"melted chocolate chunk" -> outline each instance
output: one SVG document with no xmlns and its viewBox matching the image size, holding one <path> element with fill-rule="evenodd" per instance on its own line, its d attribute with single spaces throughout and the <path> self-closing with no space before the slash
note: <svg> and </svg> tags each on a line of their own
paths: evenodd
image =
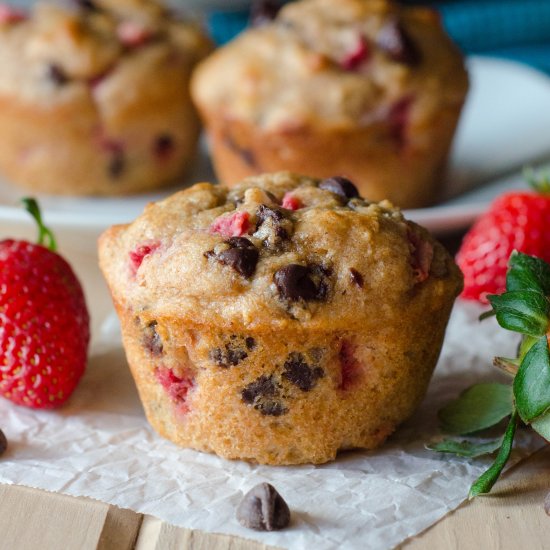
<svg viewBox="0 0 550 550">
<path fill-rule="evenodd" d="M 254 237 L 262 240 L 263 246 L 269 249 L 275 250 L 279 250 L 283 247 L 285 242 L 289 240 L 293 227 L 292 221 L 286 217 L 282 210 L 270 207 L 264 204 L 260 204 L 256 212 L 257 222 Z"/>
<path fill-rule="evenodd" d="M 167 134 L 162 134 L 155 139 L 153 147 L 154 153 L 157 158 L 164 159 L 169 157 L 173 152 L 175 147 L 175 143 L 174 139 L 171 135 Z"/>
<path fill-rule="evenodd" d="M 248 528 L 261 531 L 270 531 L 283 529 L 289 525 L 290 521 L 290 511 L 288 505 L 274 487 L 267 483 L 261 483 L 252 488 L 243 498 L 236 511 L 236 516 L 241 525 Z"/>
<path fill-rule="evenodd" d="M 232 151 L 238 155 L 248 166 L 255 169 L 259 169 L 258 164 L 255 157 L 253 152 L 249 149 L 238 144 L 231 135 L 227 134 L 224 137 L 224 142 L 227 147 Z"/>
<path fill-rule="evenodd" d="M 68 83 L 69 79 L 63 70 L 59 65 L 53 64 L 47 65 L 47 76 L 52 82 L 58 86 L 62 86 Z"/>
<path fill-rule="evenodd" d="M 73 0 L 76 5 L 80 8 L 89 11 L 94 11 L 92 12 L 100 11 L 99 8 L 96 3 L 91 0 Z"/>
<path fill-rule="evenodd" d="M 359 193 L 356 187 L 349 179 L 340 176 L 336 176 L 321 181 L 319 184 L 319 188 L 333 193 L 344 199 L 350 199 L 359 197 Z"/>
<path fill-rule="evenodd" d="M 126 166 L 125 156 L 123 151 L 118 151 L 113 153 L 108 165 L 108 174 L 112 179 L 116 179 L 120 178 L 124 171 Z"/>
<path fill-rule="evenodd" d="M 255 0 L 252 4 L 250 14 L 250 19 L 249 21 L 251 26 L 260 26 L 271 23 L 276 17 L 282 6 L 281 2 L 273 0 Z"/>
<path fill-rule="evenodd" d="M 416 45 L 400 22 L 396 19 L 390 19 L 380 30 L 376 40 L 378 47 L 382 50 L 393 60 L 397 62 L 412 66 L 417 65 L 421 59 L 420 53 Z"/>
<path fill-rule="evenodd" d="M 305 392 L 311 391 L 315 386 L 318 379 L 322 378 L 325 374 L 322 368 L 318 367 L 311 367 L 306 361 L 304 355 L 293 351 L 288 357 L 284 365 L 284 373 L 281 375 L 301 390 Z"/>
<path fill-rule="evenodd" d="M 7 438 L 2 430 L 0 430 L 0 457 L 7 450 L 8 444 Z"/>
<path fill-rule="evenodd" d="M 354 268 L 350 268 L 350 276 L 351 282 L 360 288 L 363 288 L 364 282 L 364 280 L 362 274 L 355 269 Z"/>
<path fill-rule="evenodd" d="M 242 401 L 247 404 L 251 405 L 263 415 L 272 416 L 281 416 L 289 411 L 280 400 L 280 386 L 277 384 L 272 375 L 270 376 L 262 375 L 253 382 L 249 384 L 242 390 L 241 395 Z"/>
<path fill-rule="evenodd" d="M 252 337 L 247 337 L 245 340 L 245 344 L 247 348 L 249 351 L 253 350 L 256 346 L 256 342 L 254 338 Z"/>
<path fill-rule="evenodd" d="M 210 359 L 218 366 L 224 368 L 228 368 L 232 366 L 237 366 L 242 361 L 248 357 L 248 353 L 244 348 L 245 345 L 249 352 L 252 348 L 248 344 L 248 338 L 243 341 L 242 339 L 232 334 L 230 341 L 224 347 L 224 349 L 218 348 L 212 349 L 209 354 Z"/>
<path fill-rule="evenodd" d="M 151 355 L 157 357 L 161 356 L 163 353 L 163 344 L 159 334 L 158 333 L 156 328 L 158 324 L 157 321 L 151 321 L 145 328 L 142 338 L 142 342 L 144 346 Z"/>
<path fill-rule="evenodd" d="M 273 279 L 279 294 L 281 298 L 293 301 L 297 301 L 301 299 L 307 301 L 322 301 L 326 299 L 328 295 L 328 288 L 327 277 L 331 275 L 331 270 L 315 264 L 306 266 L 295 264 L 290 264 L 276 271 Z"/>
<path fill-rule="evenodd" d="M 250 240 L 243 237 L 232 237 L 223 242 L 230 247 L 217 253 L 213 251 L 209 251 L 205 253 L 205 257 L 213 257 L 219 262 L 232 268 L 245 278 L 249 278 L 254 274 L 259 257 L 259 251 Z"/>
</svg>

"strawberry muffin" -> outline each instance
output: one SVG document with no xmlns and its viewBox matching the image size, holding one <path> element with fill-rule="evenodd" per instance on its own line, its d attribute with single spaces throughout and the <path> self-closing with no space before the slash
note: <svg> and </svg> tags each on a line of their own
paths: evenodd
<svg viewBox="0 0 550 550">
<path fill-rule="evenodd" d="M 272 22 L 252 28 L 200 64 L 192 80 L 192 95 L 208 128 L 216 171 L 221 181 L 231 186 L 246 176 L 277 170 L 289 170 L 326 178 L 336 173 L 353 179 L 362 193 L 371 200 L 388 199 L 401 207 L 419 207 L 434 201 L 440 188 L 446 160 L 468 87 L 468 80 L 461 55 L 444 32 L 438 15 L 431 9 L 401 6 L 385 0 L 303 0 L 286 5 Z"/>
<path fill-rule="evenodd" d="M 199 131 L 199 123 L 189 95 L 189 81 L 192 68 L 210 50 L 208 41 L 196 27 L 178 19 L 154 0 L 76 0 L 63 4 L 38 3 L 30 14 L 0 4 L 0 127 L 3 138 L 0 144 L 0 171 L 11 181 L 41 192 L 65 194 L 124 194 L 152 189 L 169 183 L 180 177 L 193 158 Z"/>
<path fill-rule="evenodd" d="M 148 207 L 134 223 L 112 227 L 102 235 L 99 245 L 100 262 L 121 321 L 125 351 L 149 421 L 158 432 L 178 444 L 229 458 L 276 465 L 327 462 L 341 449 L 376 448 L 412 413 L 424 394 L 439 353 L 452 304 L 462 285 L 462 278 L 449 253 L 422 228 L 407 220 L 388 202 L 375 203 L 362 199 L 353 183 L 341 177 L 317 180 L 285 172 L 249 178 L 232 189 L 201 183 Z"/>
</svg>

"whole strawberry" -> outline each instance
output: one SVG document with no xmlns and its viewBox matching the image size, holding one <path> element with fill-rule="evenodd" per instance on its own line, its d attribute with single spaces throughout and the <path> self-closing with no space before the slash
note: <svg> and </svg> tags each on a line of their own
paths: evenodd
<svg viewBox="0 0 550 550">
<path fill-rule="evenodd" d="M 32 199 L 23 199 L 24 205 L 37 221 L 39 228 L 38 244 L 9 239 L 0 241 L 0 395 L 18 404 L 34 408 L 52 408 L 62 405 L 74 390 L 85 369 L 89 339 L 89 316 L 81 286 L 68 263 L 55 251 L 56 247 L 52 233 L 43 225 L 37 203 Z"/>
<path fill-rule="evenodd" d="M 507 265 L 510 254 L 514 250 L 550 261 L 550 181 L 548 177 L 536 178 L 532 175 L 528 175 L 529 182 L 535 190 L 522 192 L 512 192 L 502 195 L 493 202 L 488 211 L 479 218 L 464 238 L 456 259 L 464 275 L 464 288 L 461 297 L 487 303 L 486 294 L 500 294 L 505 290 Z"/>
</svg>

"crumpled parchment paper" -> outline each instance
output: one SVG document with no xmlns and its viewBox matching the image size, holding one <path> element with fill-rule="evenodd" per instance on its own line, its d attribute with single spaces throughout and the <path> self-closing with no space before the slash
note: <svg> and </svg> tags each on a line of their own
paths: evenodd
<svg viewBox="0 0 550 550">
<path fill-rule="evenodd" d="M 500 379 L 490 366 L 493 354 L 509 355 L 515 352 L 518 337 L 499 328 L 493 319 L 478 323 L 480 308 L 469 304 L 457 303 L 448 328 L 444 348 L 427 396 L 418 412 L 379 451 L 343 453 L 336 462 L 320 466 L 268 467 L 224 460 L 215 456 L 179 448 L 158 436 L 147 424 L 121 349 L 117 326 L 112 316 L 105 321 L 101 337 L 96 341 L 87 373 L 69 405 L 56 412 L 38 412 L 22 408 L 0 398 L 0 425 L 8 437 L 10 448 L 0 460 L 0 482 L 28 486 L 75 496 L 85 496 L 155 516 L 177 526 L 239 536 L 286 548 L 342 549 L 347 548 L 391 548 L 433 524 L 465 499 L 470 485 L 490 462 L 490 458 L 471 460 L 440 455 L 425 449 L 424 444 L 438 434 L 436 414 L 441 405 L 474 382 Z M 235 519 L 235 510 L 243 494 L 254 485 L 263 481 L 271 482 L 288 502 L 293 514 L 291 528 L 278 533 L 259 533 L 242 528 Z M 542 447 L 542 440 L 520 429 L 514 454 L 514 462 Z"/>
</svg>

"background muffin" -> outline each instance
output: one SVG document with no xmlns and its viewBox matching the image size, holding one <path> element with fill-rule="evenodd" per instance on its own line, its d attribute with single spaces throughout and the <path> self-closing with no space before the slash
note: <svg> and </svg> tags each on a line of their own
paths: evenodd
<svg viewBox="0 0 550 550">
<path fill-rule="evenodd" d="M 0 170 L 9 180 L 42 192 L 68 194 L 121 194 L 155 188 L 171 182 L 180 176 L 194 156 L 199 129 L 198 120 L 190 100 L 188 87 L 191 69 L 209 50 L 209 43 L 197 28 L 176 18 L 154 0 L 88 0 L 58 4 L 38 3 L 30 16 L 1 5 L 0 15 L 0 127 L 3 137 L 0 147 Z"/>
<path fill-rule="evenodd" d="M 217 174 L 224 183 L 234 184 L 244 176 L 283 169 L 324 177 L 337 173 L 351 177 L 366 197 L 373 200 L 388 198 L 401 207 L 417 207 L 435 200 L 468 84 L 461 56 L 446 35 L 435 12 L 422 8 L 407 8 L 382 0 L 303 0 L 285 5 L 273 23 L 249 30 L 202 63 L 193 78 L 192 95 L 210 131 L 211 147 Z"/>
<path fill-rule="evenodd" d="M 281 173 L 248 179 L 232 190 L 203 183 L 149 206 L 133 224 L 110 228 L 100 239 L 100 262 L 121 320 L 125 350 L 149 421 L 162 435 L 183 446 L 267 464 L 321 463 L 334 458 L 339 449 L 377 447 L 413 410 L 423 396 L 437 359 L 451 307 L 461 287 L 461 276 L 451 257 L 425 230 L 408 221 L 388 203 L 371 203 L 360 198 L 352 182 L 339 178 L 322 181 Z"/>
</svg>

